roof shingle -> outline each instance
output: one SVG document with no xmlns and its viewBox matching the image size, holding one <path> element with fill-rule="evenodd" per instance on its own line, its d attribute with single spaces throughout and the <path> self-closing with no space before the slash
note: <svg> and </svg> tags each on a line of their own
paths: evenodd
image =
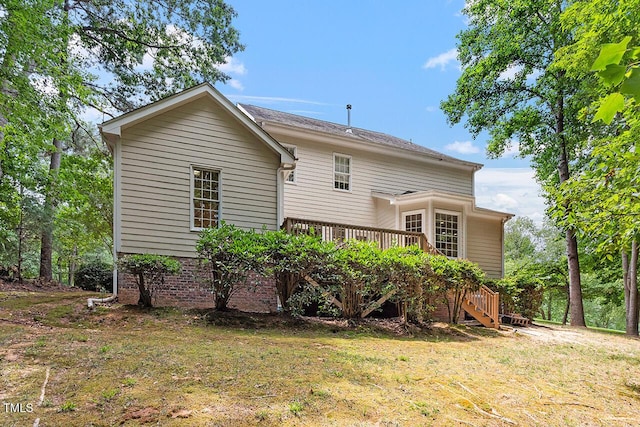
<svg viewBox="0 0 640 427">
<path fill-rule="evenodd" d="M 348 138 L 352 138 L 356 141 L 367 142 L 423 154 L 434 159 L 456 163 L 480 168 L 481 164 L 466 161 L 449 156 L 428 148 L 397 137 L 379 132 L 353 127 L 350 128 L 346 125 L 329 122 L 293 114 L 247 104 L 237 104 L 241 109 L 245 111 L 259 124 L 262 122 L 270 122 L 303 129 L 326 133 Z"/>
</svg>

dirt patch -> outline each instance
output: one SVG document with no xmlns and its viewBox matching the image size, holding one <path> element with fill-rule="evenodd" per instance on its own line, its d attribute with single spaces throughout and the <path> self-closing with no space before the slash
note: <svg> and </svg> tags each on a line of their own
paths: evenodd
<svg viewBox="0 0 640 427">
<path fill-rule="evenodd" d="M 81 288 L 71 287 L 55 281 L 47 282 L 37 279 L 23 280 L 21 284 L 17 281 L 7 281 L 0 278 L 0 292 L 18 291 L 29 292 L 74 292 L 81 291 Z"/>
<path fill-rule="evenodd" d="M 591 345 L 606 345 L 613 337 L 630 338 L 623 335 L 613 335 L 592 331 L 586 328 L 577 328 L 568 326 L 554 325 L 542 325 L 534 324 L 528 327 L 504 327 L 506 334 L 524 335 L 538 341 L 553 344 L 568 344 Z"/>
<path fill-rule="evenodd" d="M 127 421 L 134 420 L 141 424 L 153 423 L 157 422 L 159 414 L 159 410 L 153 407 L 148 407 L 146 408 L 130 408 L 124 415 L 122 422 L 123 424 Z"/>
</svg>

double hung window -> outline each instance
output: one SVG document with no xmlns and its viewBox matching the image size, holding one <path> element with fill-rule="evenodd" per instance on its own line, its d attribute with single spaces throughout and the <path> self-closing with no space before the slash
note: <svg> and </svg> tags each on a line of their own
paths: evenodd
<svg viewBox="0 0 640 427">
<path fill-rule="evenodd" d="M 351 191 L 351 158 L 352 157 L 338 154 L 334 154 L 334 189 L 346 191 Z"/>
<path fill-rule="evenodd" d="M 207 169 L 193 166 L 192 171 L 192 228 L 199 229 L 210 227 L 217 227 L 220 219 L 220 170 Z"/>
</svg>

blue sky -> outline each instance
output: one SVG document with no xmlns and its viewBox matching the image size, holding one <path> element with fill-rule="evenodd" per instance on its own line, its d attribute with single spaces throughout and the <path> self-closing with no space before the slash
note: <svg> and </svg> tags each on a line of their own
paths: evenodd
<svg viewBox="0 0 640 427">
<path fill-rule="evenodd" d="M 476 176 L 477 205 L 528 216 L 541 223 L 544 213 L 544 205 L 528 161 L 509 153 L 500 159 L 488 159 L 485 154 L 486 138 L 473 139 L 461 123 L 451 128 L 439 107 L 441 101 L 453 92 L 460 70 L 456 57 L 456 35 L 465 28 L 465 17 L 460 13 L 464 0 L 404 0 L 395 4 L 388 1 L 288 0 L 256 1 L 252 0 L 226 0 L 239 13 L 234 24 L 246 49 L 233 57 L 223 68 L 232 78 L 228 83 L 216 85 L 231 101 L 252 104 L 333 122 L 347 123 L 346 104 L 352 104 L 351 121 L 353 126 L 379 131 L 409 140 L 453 156 L 486 165 Z"/>
</svg>

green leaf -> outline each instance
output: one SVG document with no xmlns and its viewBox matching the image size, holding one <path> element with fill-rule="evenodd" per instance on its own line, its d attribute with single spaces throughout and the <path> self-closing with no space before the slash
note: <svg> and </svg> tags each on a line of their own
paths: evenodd
<svg viewBox="0 0 640 427">
<path fill-rule="evenodd" d="M 624 109 L 624 96 L 621 94 L 616 92 L 611 94 L 604 98 L 592 122 L 597 122 L 595 121 L 602 120 L 605 124 L 610 124 L 616 114 Z"/>
<path fill-rule="evenodd" d="M 636 100 L 636 101 L 640 102 L 640 69 L 636 68 L 633 68 L 629 76 L 623 83 L 620 88 L 620 92 L 626 94 L 633 96 Z"/>
<path fill-rule="evenodd" d="M 626 67 L 622 65 L 613 64 L 609 64 L 605 70 L 598 72 L 598 74 L 604 81 L 606 85 L 611 86 L 615 86 L 621 83 L 624 78 L 626 71 Z"/>
<path fill-rule="evenodd" d="M 607 66 L 611 64 L 619 64 L 623 56 L 627 49 L 627 46 L 632 37 L 628 36 L 618 43 L 609 43 L 603 44 L 599 56 L 594 62 L 591 68 L 591 71 L 598 71 L 606 69 Z"/>
</svg>

